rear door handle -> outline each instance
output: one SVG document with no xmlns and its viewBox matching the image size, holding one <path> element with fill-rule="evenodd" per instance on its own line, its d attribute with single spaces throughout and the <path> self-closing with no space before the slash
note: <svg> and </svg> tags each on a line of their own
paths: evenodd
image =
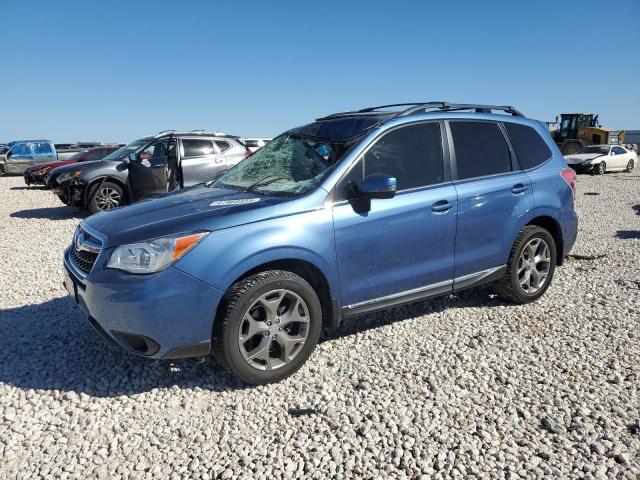
<svg viewBox="0 0 640 480">
<path fill-rule="evenodd" d="M 434 203 L 431 208 L 433 212 L 445 212 L 451 209 L 451 208 L 455 205 L 447 200 L 441 200 Z"/>
<path fill-rule="evenodd" d="M 522 193 L 527 190 L 528 187 L 526 185 L 519 183 L 515 185 L 511 188 L 512 193 L 517 194 Z"/>
</svg>

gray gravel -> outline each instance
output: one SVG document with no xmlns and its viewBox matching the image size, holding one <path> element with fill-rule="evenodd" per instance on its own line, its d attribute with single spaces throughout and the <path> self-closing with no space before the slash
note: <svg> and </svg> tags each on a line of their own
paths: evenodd
<svg viewBox="0 0 640 480">
<path fill-rule="evenodd" d="M 525 306 L 507 305 L 481 289 L 352 321 L 325 338 L 304 368 L 294 377 L 276 385 L 246 389 L 213 362 L 198 364 L 188 360 L 173 363 L 145 361 L 108 345 L 91 330 L 63 290 L 61 256 L 80 217 L 47 191 L 23 188 L 21 178 L 0 178 L 0 447 L 0 478 L 223 478 L 364 477 L 368 478 L 531 477 L 639 478 L 640 472 L 640 175 L 610 174 L 600 177 L 578 177 L 579 239 L 573 254 L 606 256 L 594 259 L 571 259 L 557 273 L 552 287 L 538 303 Z"/>
</svg>

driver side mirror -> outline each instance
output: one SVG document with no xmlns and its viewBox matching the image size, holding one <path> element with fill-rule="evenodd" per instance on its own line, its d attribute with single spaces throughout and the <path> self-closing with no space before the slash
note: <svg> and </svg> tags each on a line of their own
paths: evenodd
<svg viewBox="0 0 640 480">
<path fill-rule="evenodd" d="M 135 152 L 130 152 L 128 156 L 129 161 L 133 162 L 137 161 L 137 157 Z"/>
<path fill-rule="evenodd" d="M 382 174 L 376 173 L 367 176 L 362 183 L 359 190 L 362 197 L 370 199 L 378 198 L 379 199 L 386 199 L 393 198 L 396 193 L 396 178 Z"/>
</svg>

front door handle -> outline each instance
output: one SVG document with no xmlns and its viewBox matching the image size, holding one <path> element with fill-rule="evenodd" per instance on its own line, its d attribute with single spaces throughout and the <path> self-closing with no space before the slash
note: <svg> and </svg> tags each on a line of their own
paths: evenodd
<svg viewBox="0 0 640 480">
<path fill-rule="evenodd" d="M 447 200 L 441 200 L 434 203 L 431 208 L 433 212 L 445 212 L 451 209 L 451 208 L 455 205 Z"/>
<path fill-rule="evenodd" d="M 522 193 L 527 190 L 528 187 L 525 185 L 521 183 L 517 183 L 519 184 L 514 185 L 511 190 L 513 194 L 518 194 Z"/>
</svg>

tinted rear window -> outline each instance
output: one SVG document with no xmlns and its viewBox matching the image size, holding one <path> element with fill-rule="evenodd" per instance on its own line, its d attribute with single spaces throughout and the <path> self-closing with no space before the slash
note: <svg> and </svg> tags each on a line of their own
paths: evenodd
<svg viewBox="0 0 640 480">
<path fill-rule="evenodd" d="M 214 154 L 214 148 L 211 140 L 205 139 L 183 139 L 182 142 L 184 150 L 184 156 L 187 157 L 203 156 L 210 155 Z"/>
<path fill-rule="evenodd" d="M 510 151 L 503 135 L 497 123 L 489 122 L 460 122 L 456 121 L 450 123 L 451 130 L 454 143 L 458 179 L 465 179 L 498 174 L 512 171 L 511 164 Z"/>
<path fill-rule="evenodd" d="M 504 124 L 518 159 L 521 169 L 527 169 L 535 167 L 543 163 L 552 156 L 551 150 L 536 131 L 536 130 L 528 126 L 512 123 L 506 123 Z"/>
</svg>

